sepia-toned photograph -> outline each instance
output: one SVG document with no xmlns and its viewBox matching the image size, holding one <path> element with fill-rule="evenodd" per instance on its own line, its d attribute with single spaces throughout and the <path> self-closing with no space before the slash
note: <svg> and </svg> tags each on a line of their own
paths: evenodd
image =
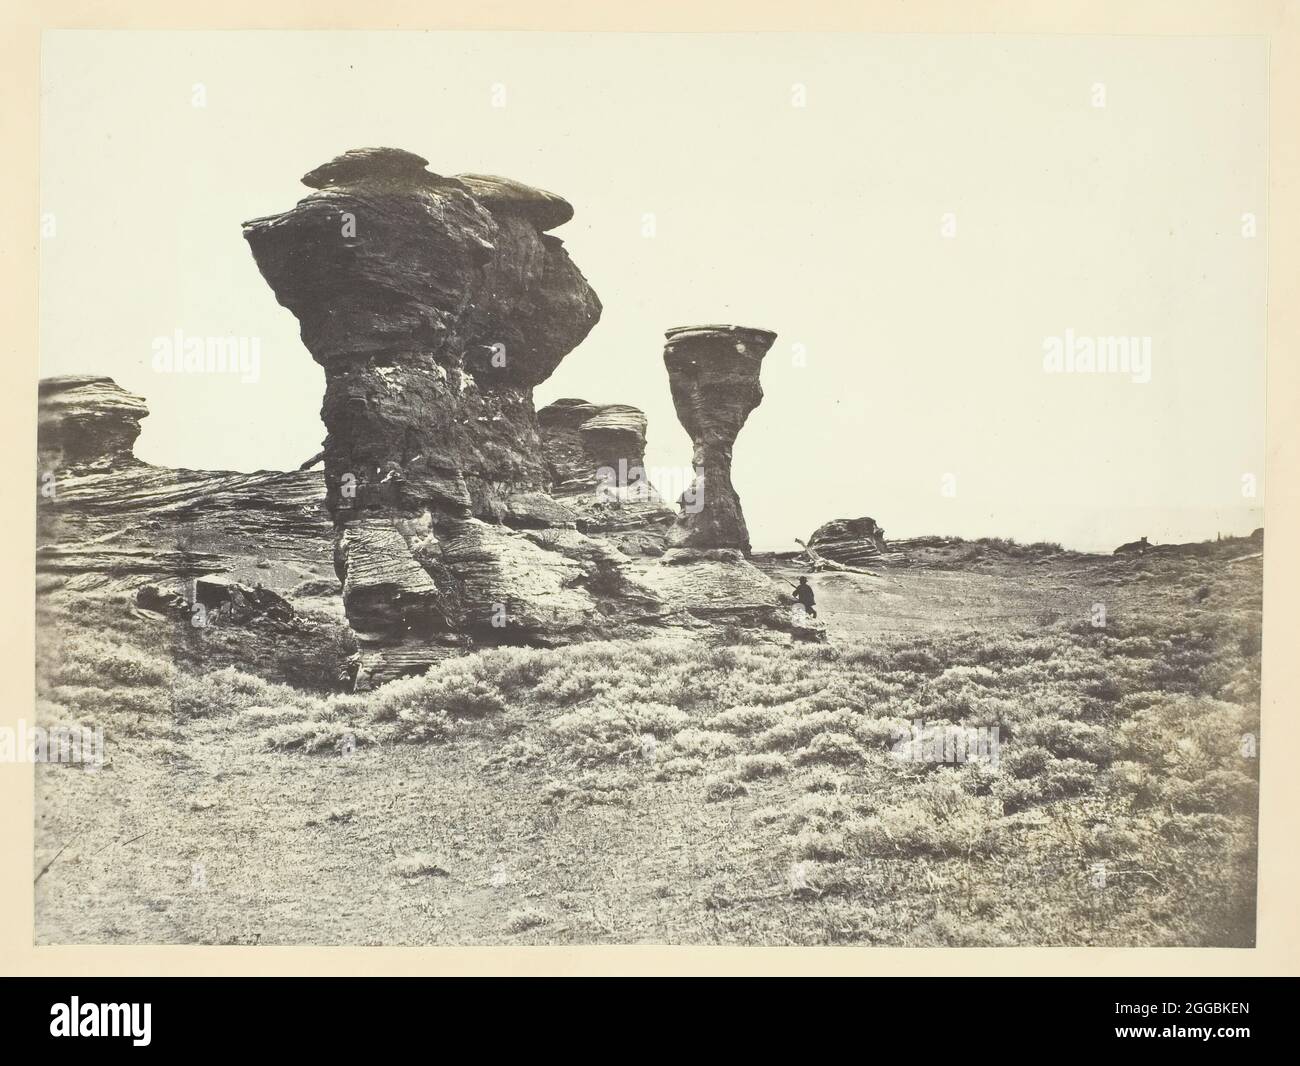
<svg viewBox="0 0 1300 1066">
<path fill-rule="evenodd" d="M 0 757 L 32 764 L 35 945 L 1000 947 L 1254 948 L 1257 934 L 1269 193 L 1269 40 L 1252 35 L 46 30 L 41 44 L 34 714 L 0 735 Z"/>
</svg>

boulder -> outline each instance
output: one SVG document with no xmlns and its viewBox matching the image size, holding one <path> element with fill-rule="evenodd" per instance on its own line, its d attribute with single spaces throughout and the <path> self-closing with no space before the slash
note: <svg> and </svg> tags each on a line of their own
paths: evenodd
<svg viewBox="0 0 1300 1066">
<path fill-rule="evenodd" d="M 190 605 L 183 595 L 176 592 L 167 592 L 155 585 L 149 584 L 139 588 L 136 594 L 135 601 L 136 606 L 142 609 L 166 616 L 179 615 L 187 615 L 190 610 Z"/>
<path fill-rule="evenodd" d="M 878 561 L 882 553 L 887 548 L 883 530 L 870 516 L 853 519 L 840 519 L 825 523 L 812 534 L 807 543 L 807 547 L 817 554 L 832 562 L 851 567 L 862 567 Z"/>
<path fill-rule="evenodd" d="M 352 631 L 334 619 L 298 616 L 285 599 L 271 590 L 223 575 L 175 583 L 171 589 L 148 583 L 137 590 L 132 615 L 158 624 L 156 637 L 159 648 L 173 663 L 187 669 L 208 670 L 227 665 L 276 681 L 316 690 L 350 689 L 359 663 Z"/>
<path fill-rule="evenodd" d="M 295 612 L 286 600 L 275 592 L 257 585 L 251 586 L 225 576 L 209 576 L 195 581 L 195 600 L 209 611 L 220 611 L 222 620 L 242 625 L 257 619 L 286 623 L 294 621 Z"/>
<path fill-rule="evenodd" d="M 806 612 L 795 610 L 791 616 L 791 642 L 796 643 L 828 643 L 828 634 L 825 624 L 810 616 Z"/>
<path fill-rule="evenodd" d="M 666 603 L 683 609 L 691 618 L 716 625 L 763 629 L 789 629 L 788 610 L 782 606 L 780 590 L 761 570 L 743 559 L 690 560 L 689 565 L 658 564 L 649 568 L 643 576 L 646 584 Z"/>
</svg>

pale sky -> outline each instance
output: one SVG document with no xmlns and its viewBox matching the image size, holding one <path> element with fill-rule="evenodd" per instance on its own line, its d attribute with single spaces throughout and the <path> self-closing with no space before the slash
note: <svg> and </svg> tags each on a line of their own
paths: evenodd
<svg viewBox="0 0 1300 1066">
<path fill-rule="evenodd" d="M 1263 505 L 1267 184 L 1267 45 L 1262 38 L 402 33 L 62 32 L 46 34 L 43 55 L 41 375 L 104 372 L 150 403 L 136 454 L 152 463 L 208 469 L 290 469 L 320 449 L 323 376 L 253 263 L 239 223 L 287 209 L 308 193 L 300 175 L 351 147 L 392 146 L 421 154 L 436 173 L 496 173 L 552 190 L 573 203 L 577 217 L 556 232 L 605 305 L 601 322 L 536 393 L 538 407 L 563 396 L 636 405 L 649 416 L 649 467 L 688 465 L 690 441 L 675 417 L 662 360 L 663 332 L 672 326 L 727 322 L 774 330 L 779 336 L 762 369 L 765 398 L 737 439 L 733 472 L 756 549 L 786 549 L 827 519 L 871 515 L 894 537 L 934 533 L 1058 540 L 1072 547 L 1103 550 L 1145 534 L 1160 542 L 1251 531 Z M 260 379 L 154 372 L 152 341 L 174 333 L 260 338 Z M 1150 382 L 1115 373 L 1045 373 L 1044 343 L 1071 330 L 1075 337 L 1150 337 Z M 1243 236 L 1243 215 L 1253 215 L 1257 236 Z"/>
</svg>

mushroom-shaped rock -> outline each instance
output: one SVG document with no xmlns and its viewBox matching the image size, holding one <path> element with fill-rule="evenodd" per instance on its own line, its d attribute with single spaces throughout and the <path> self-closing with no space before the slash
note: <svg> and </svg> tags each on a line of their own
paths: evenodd
<svg viewBox="0 0 1300 1066">
<path fill-rule="evenodd" d="M 548 477 L 541 458 L 531 393 L 599 320 L 600 302 L 558 241 L 542 233 L 527 216 L 500 206 L 528 200 L 527 186 L 502 179 L 489 187 L 484 201 L 465 182 L 430 174 L 422 157 L 387 147 L 352 150 L 312 171 L 303 180 L 317 190 L 282 214 L 245 223 L 244 232 L 259 268 L 281 302 L 299 318 L 304 344 L 326 372 L 324 462 L 331 509 L 357 515 L 375 508 L 417 512 L 427 506 L 450 513 L 498 518 L 512 493 L 544 489 Z M 563 201 L 534 189 L 536 202 Z"/>
<path fill-rule="evenodd" d="M 429 172 L 424 158 L 389 147 L 352 150 L 314 170 L 303 180 L 315 191 L 281 215 L 252 220 L 243 229 L 259 268 L 282 304 L 298 317 L 304 344 L 326 373 L 324 462 L 328 504 L 336 526 L 336 562 L 349 619 L 368 645 L 430 643 L 449 633 L 498 643 L 535 641 L 604 617 L 584 585 L 608 586 L 594 578 L 596 564 L 523 541 L 511 531 L 574 527 L 574 511 L 546 495 L 553 479 L 542 451 L 532 393 L 599 320 L 600 302 L 557 239 L 544 232 L 573 215 L 565 200 L 509 179 L 471 175 L 448 178 Z M 418 667 L 419 656 L 402 653 L 403 664 Z"/>
<path fill-rule="evenodd" d="M 668 540 L 675 546 L 698 548 L 737 548 L 748 554 L 750 542 L 740 503 L 731 480 L 732 448 L 750 412 L 761 402 L 760 366 L 776 335 L 770 331 L 733 325 L 678 327 L 667 332 L 664 358 L 677 415 L 693 441 L 694 482 L 681 499 L 682 512 Z"/>
</svg>

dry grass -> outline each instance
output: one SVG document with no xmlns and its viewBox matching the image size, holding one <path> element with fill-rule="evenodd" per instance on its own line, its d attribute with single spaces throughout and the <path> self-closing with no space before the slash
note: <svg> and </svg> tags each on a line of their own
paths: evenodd
<svg viewBox="0 0 1300 1066">
<path fill-rule="evenodd" d="M 120 811 L 158 803 L 174 821 L 166 835 L 181 855 L 207 854 L 253 827 L 289 841 L 286 858 L 246 855 L 255 870 L 293 868 L 313 882 L 278 881 L 252 901 L 236 878 L 210 878 L 206 896 L 167 892 L 170 923 L 93 926 L 72 887 L 51 872 L 39 888 L 39 939 L 223 940 L 243 907 L 265 916 L 259 942 L 667 941 L 760 943 L 1249 945 L 1253 938 L 1259 676 L 1258 568 L 1221 572 L 1178 563 L 1122 588 L 1105 627 L 1093 627 L 1076 608 L 1122 572 L 1100 564 L 1049 623 L 1040 604 L 1000 624 L 841 640 L 832 646 L 706 646 L 680 638 L 598 643 L 551 651 L 504 648 L 467 656 L 364 695 L 312 694 L 228 667 L 200 674 L 176 666 L 134 625 L 93 627 L 71 611 L 58 616 L 59 653 L 42 658 L 42 714 L 101 722 L 123 771 L 118 779 L 79 785 L 77 774 L 43 771 L 40 854 L 53 853 L 74 823 L 111 817 L 94 806 L 109 795 Z M 908 727 L 916 722 L 997 730 L 998 759 L 947 765 L 916 759 Z M 119 863 L 104 878 L 113 908 L 134 915 L 161 891 L 148 867 Z M 204 787 L 237 789 L 216 809 L 171 802 L 187 775 Z M 365 926 L 327 927 L 328 915 L 344 903 L 367 914 Z M 292 819 L 323 804 L 356 812 L 338 823 Z M 1078 574 L 1033 567 L 1042 597 Z M 388 841 L 429 848 L 394 860 Z"/>
</svg>

